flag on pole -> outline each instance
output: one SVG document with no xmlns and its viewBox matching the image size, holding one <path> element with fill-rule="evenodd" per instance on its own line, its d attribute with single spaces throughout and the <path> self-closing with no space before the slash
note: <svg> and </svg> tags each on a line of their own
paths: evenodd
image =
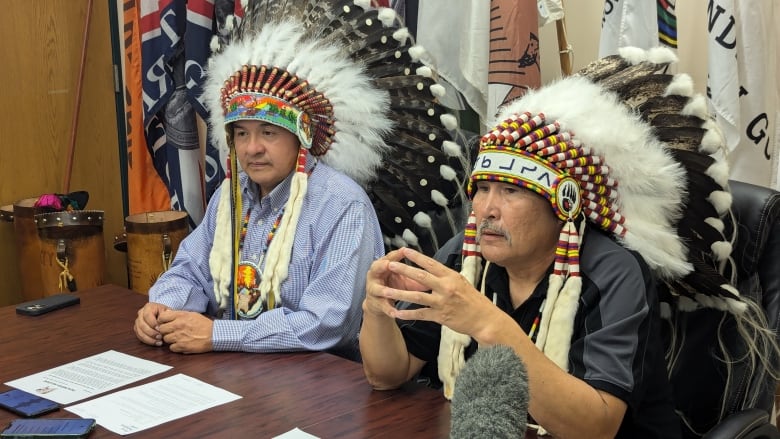
<svg viewBox="0 0 780 439">
<path fill-rule="evenodd" d="M 536 0 L 491 0 L 490 21 L 489 60 L 487 115 L 490 119 L 496 114 L 501 106 L 525 94 L 528 89 L 541 87 L 541 74 L 539 60 L 539 25 L 538 6 Z"/>
<path fill-rule="evenodd" d="M 656 0 L 605 0 L 599 48 L 599 58 L 616 54 L 620 47 L 631 46 L 647 49 L 658 46 L 658 21 Z"/>
<path fill-rule="evenodd" d="M 191 227 L 197 225 L 202 219 L 208 198 L 221 181 L 224 174 L 216 149 L 208 144 L 205 135 L 200 134 L 199 120 L 206 120 L 207 114 L 200 98 L 200 87 L 204 78 L 204 66 L 209 55 L 209 44 L 213 34 L 214 0 L 143 0 L 141 4 L 141 47 L 143 79 L 144 124 L 148 143 L 151 147 L 154 165 L 168 189 L 172 209 L 187 211 Z"/>
<path fill-rule="evenodd" d="M 417 43 L 426 49 L 440 77 L 444 79 L 444 83 L 453 87 L 483 122 L 486 118 L 487 100 L 490 0 L 451 0 L 447 1 L 419 1 L 417 22 L 426 24 L 417 28 Z M 445 101 L 446 106 L 462 110 L 457 101 Z M 444 98 L 452 98 L 449 92 Z"/>
<path fill-rule="evenodd" d="M 217 148 L 209 141 L 209 137 L 206 132 L 206 121 L 209 115 L 202 98 L 202 86 L 205 81 L 205 70 L 210 54 L 210 43 L 215 31 L 216 10 L 215 0 L 187 0 L 187 8 L 186 37 L 184 41 L 184 54 L 185 58 L 184 77 L 189 103 L 195 111 L 194 125 L 189 125 L 196 132 L 203 133 L 199 137 L 199 150 L 200 154 L 198 166 L 202 173 L 202 182 L 205 186 L 205 195 L 202 201 L 206 204 L 225 176 L 225 164 Z M 202 184 L 197 181 L 193 181 L 191 185 Z M 197 197 L 191 202 L 198 203 Z"/>
<path fill-rule="evenodd" d="M 564 7 L 561 0 L 537 0 L 538 12 L 539 20 L 538 27 L 542 27 L 550 23 L 564 18 Z"/>
<path fill-rule="evenodd" d="M 540 85 L 538 25 L 539 21 L 539 5 L 537 0 L 453 0 L 446 2 L 419 2 L 418 22 L 426 24 L 417 29 L 417 42 L 427 50 L 441 77 L 452 86 L 478 116 L 484 126 L 495 114 L 498 107 L 509 100 L 521 96 L 526 90 Z M 455 103 L 444 103 L 454 108 L 461 108 Z"/>
<path fill-rule="evenodd" d="M 125 77 L 124 83 L 127 155 L 128 195 L 129 215 L 145 212 L 170 209 L 170 198 L 166 187 L 153 165 L 151 156 L 144 133 L 142 97 L 140 32 L 139 20 L 141 15 L 136 0 L 124 0 L 123 6 L 124 34 L 124 63 Z"/>
<path fill-rule="evenodd" d="M 724 133 L 728 147 L 732 178 L 742 181 L 778 189 L 778 144 L 777 135 L 778 89 L 777 85 L 778 41 L 774 20 L 774 0 L 756 0 L 749 3 L 730 0 L 711 0 L 707 8 L 708 40 L 708 93 L 711 107 Z"/>
<path fill-rule="evenodd" d="M 676 0 L 657 0 L 657 12 L 658 22 L 659 42 L 663 45 L 673 49 L 677 49 L 677 23 L 675 7 Z"/>
</svg>

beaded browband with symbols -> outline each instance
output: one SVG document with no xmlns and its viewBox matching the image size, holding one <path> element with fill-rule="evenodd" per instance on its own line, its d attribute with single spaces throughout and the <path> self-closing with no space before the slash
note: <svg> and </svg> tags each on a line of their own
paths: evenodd
<svg viewBox="0 0 780 439">
<path fill-rule="evenodd" d="M 221 100 L 226 124 L 238 120 L 260 120 L 275 124 L 297 134 L 302 146 L 308 149 L 316 156 L 324 155 L 330 146 L 333 134 L 333 108 L 329 100 L 322 94 L 309 85 L 308 81 L 302 80 L 286 71 L 275 67 L 244 65 L 241 70 L 237 71 L 226 80 L 221 92 Z"/>
<path fill-rule="evenodd" d="M 609 177 L 609 168 L 603 161 L 569 132 L 560 130 L 560 122 L 547 123 L 544 114 L 532 115 L 529 111 L 519 115 L 515 114 L 498 124 L 494 130 L 481 138 L 479 156 L 473 172 L 468 191 L 471 197 L 473 181 L 483 180 L 507 182 L 527 188 L 547 198 L 556 214 L 562 221 L 577 218 L 581 207 L 588 219 L 603 229 L 619 236 L 625 236 L 624 219 L 613 202 L 617 194 L 618 182 Z"/>
</svg>

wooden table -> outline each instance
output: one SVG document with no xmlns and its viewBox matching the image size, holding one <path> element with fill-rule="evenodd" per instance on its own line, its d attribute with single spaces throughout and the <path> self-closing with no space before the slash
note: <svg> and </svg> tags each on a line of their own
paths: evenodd
<svg viewBox="0 0 780 439">
<path fill-rule="evenodd" d="M 0 351 L 3 355 L 0 371 L 0 383 L 4 383 L 112 349 L 124 353 L 171 366 L 171 370 L 133 384 L 129 387 L 181 373 L 241 395 L 241 399 L 131 435 L 135 437 L 174 437 L 178 438 L 231 437 L 271 438 L 297 427 L 313 435 L 323 438 L 411 437 L 415 438 L 446 438 L 449 433 L 450 407 L 439 391 L 411 384 L 395 391 L 373 391 L 368 384 L 358 363 L 324 353 L 258 354 L 225 352 L 189 355 L 172 353 L 167 349 L 144 345 L 137 340 L 131 328 L 138 310 L 148 298 L 122 287 L 107 285 L 78 293 L 82 304 L 35 317 L 17 315 L 13 306 L 0 308 Z M 121 437 L 99 426 L 89 438 Z M 5 425 L 17 416 L 0 409 L 0 425 Z M 45 417 L 75 417 L 70 412 L 60 410 Z M 6 390 L 9 386 L 0 384 L 0 390 Z"/>
</svg>

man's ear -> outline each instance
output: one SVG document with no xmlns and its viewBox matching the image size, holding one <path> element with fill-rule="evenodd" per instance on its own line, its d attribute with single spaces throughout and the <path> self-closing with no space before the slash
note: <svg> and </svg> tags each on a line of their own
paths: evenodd
<svg viewBox="0 0 780 439">
<path fill-rule="evenodd" d="M 226 141 L 230 149 L 234 148 L 234 141 L 233 143 L 234 135 L 234 123 L 232 122 L 224 126 L 225 127 Z"/>
</svg>

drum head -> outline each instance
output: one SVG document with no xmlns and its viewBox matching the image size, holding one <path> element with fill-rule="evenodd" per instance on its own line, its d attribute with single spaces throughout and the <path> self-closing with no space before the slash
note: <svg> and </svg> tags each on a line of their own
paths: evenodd
<svg viewBox="0 0 780 439">
<path fill-rule="evenodd" d="M 183 211 L 158 211 L 154 212 L 146 212 L 128 216 L 125 220 L 125 229 L 127 233 L 139 233 L 143 234 L 150 233 L 162 233 L 183 228 L 187 228 L 187 214 Z"/>
</svg>

